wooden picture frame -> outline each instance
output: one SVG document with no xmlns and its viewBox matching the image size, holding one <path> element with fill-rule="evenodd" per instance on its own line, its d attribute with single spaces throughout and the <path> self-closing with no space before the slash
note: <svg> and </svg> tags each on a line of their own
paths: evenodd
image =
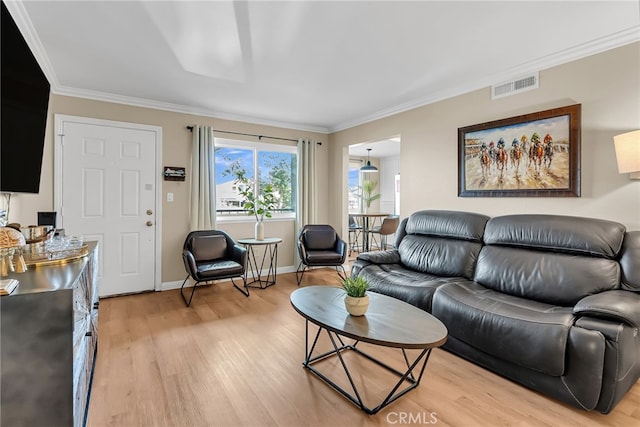
<svg viewBox="0 0 640 427">
<path fill-rule="evenodd" d="M 581 104 L 572 105 L 464 127 L 458 129 L 458 197 L 580 197 L 580 170 Z"/>
</svg>

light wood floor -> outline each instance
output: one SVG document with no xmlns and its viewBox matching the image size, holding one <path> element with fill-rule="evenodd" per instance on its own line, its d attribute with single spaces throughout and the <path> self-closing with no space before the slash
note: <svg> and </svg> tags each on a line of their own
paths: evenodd
<svg viewBox="0 0 640 427">
<path fill-rule="evenodd" d="M 421 385 L 376 415 L 366 415 L 303 368 L 305 321 L 290 306 L 289 295 L 296 287 L 294 273 L 278 275 L 277 285 L 264 290 L 252 289 L 248 299 L 226 282 L 197 289 L 191 308 L 186 308 L 177 290 L 104 299 L 100 303 L 99 345 L 88 419 L 89 427 L 116 426 L 372 426 L 408 425 L 467 426 L 625 426 L 640 425 L 640 383 L 636 385 L 610 415 L 604 415 L 573 408 L 493 374 L 443 350 L 433 350 Z M 387 378 L 376 368 L 358 359 L 354 361 L 357 380 L 367 384 L 365 399 L 376 397 Z M 303 285 L 331 285 L 337 282 L 333 270 L 315 270 L 306 274 Z M 396 350 L 368 347 L 379 357 L 390 362 L 401 355 Z M 336 363 L 328 360 L 322 368 L 331 371 Z"/>
</svg>

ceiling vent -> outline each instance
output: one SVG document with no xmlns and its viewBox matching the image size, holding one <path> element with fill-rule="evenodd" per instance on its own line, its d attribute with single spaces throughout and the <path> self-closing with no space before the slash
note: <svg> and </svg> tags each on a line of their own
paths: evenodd
<svg viewBox="0 0 640 427">
<path fill-rule="evenodd" d="M 506 82 L 498 84 L 492 86 L 492 99 L 496 99 L 535 89 L 539 88 L 539 79 L 538 72 Z"/>
</svg>

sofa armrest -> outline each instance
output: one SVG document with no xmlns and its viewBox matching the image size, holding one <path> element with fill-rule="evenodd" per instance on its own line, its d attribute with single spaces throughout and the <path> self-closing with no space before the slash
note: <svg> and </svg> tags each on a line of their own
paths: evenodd
<svg viewBox="0 0 640 427">
<path fill-rule="evenodd" d="M 356 259 L 361 261 L 365 261 L 372 264 L 396 264 L 401 262 L 399 252 L 395 249 L 391 250 L 384 251 L 366 252 L 358 255 Z"/>
<path fill-rule="evenodd" d="M 598 318 L 613 319 L 624 322 L 634 327 L 640 327 L 640 295 L 633 292 L 622 290 L 611 290 L 583 298 L 576 304 L 573 310 L 573 313 Z"/>
</svg>

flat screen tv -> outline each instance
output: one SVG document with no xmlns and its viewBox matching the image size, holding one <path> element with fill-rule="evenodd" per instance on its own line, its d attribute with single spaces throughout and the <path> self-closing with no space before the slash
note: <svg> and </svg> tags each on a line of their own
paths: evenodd
<svg viewBox="0 0 640 427">
<path fill-rule="evenodd" d="M 50 88 L 49 83 L 6 7 L 2 1 L 1 22 L 1 65 L 0 146 L 0 192 L 12 192 L 39 193 L 42 162 Z"/>
</svg>

